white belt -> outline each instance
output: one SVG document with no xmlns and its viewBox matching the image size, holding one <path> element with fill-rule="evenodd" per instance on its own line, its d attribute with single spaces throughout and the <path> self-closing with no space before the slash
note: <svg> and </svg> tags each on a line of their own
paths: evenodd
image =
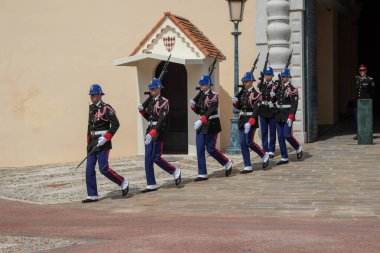
<svg viewBox="0 0 380 253">
<path fill-rule="evenodd" d="M 280 105 L 276 104 L 277 108 L 283 109 L 284 108 L 291 108 L 291 105 Z"/>
<path fill-rule="evenodd" d="M 103 135 L 108 132 L 108 130 L 104 130 L 102 131 L 96 131 L 95 130 L 94 135 Z"/>
<path fill-rule="evenodd" d="M 253 115 L 253 112 L 241 112 L 240 115 L 246 116 L 250 116 Z"/>
<path fill-rule="evenodd" d="M 269 106 L 269 108 L 274 108 L 274 106 L 273 102 L 269 101 L 271 102 L 266 101 L 262 101 L 262 104 L 266 106 Z"/>
<path fill-rule="evenodd" d="M 149 124 L 149 125 L 153 126 L 151 125 L 157 125 L 158 122 L 156 121 L 150 121 Z"/>
<path fill-rule="evenodd" d="M 219 118 L 219 115 L 217 113 L 216 115 L 212 115 L 208 118 L 210 119 Z"/>
</svg>

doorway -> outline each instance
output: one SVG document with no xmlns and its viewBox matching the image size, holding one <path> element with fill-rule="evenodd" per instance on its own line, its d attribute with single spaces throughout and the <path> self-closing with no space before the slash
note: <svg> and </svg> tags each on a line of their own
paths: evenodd
<svg viewBox="0 0 380 253">
<path fill-rule="evenodd" d="M 164 146 L 164 152 L 171 154 L 188 154 L 188 125 L 187 80 L 187 71 L 184 65 L 175 63 L 169 63 L 167 72 L 162 81 L 165 88 L 161 90 L 161 95 L 169 100 L 169 112 L 166 123 L 167 131 L 167 139 Z M 161 62 L 157 67 L 155 73 L 155 77 L 159 77 L 165 62 Z"/>
</svg>

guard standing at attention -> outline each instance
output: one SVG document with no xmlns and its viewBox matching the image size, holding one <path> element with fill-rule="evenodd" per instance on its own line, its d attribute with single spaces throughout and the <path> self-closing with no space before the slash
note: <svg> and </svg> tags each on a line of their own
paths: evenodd
<svg viewBox="0 0 380 253">
<path fill-rule="evenodd" d="M 357 100 L 358 99 L 373 99 L 375 94 L 375 83 L 373 78 L 367 75 L 367 68 L 364 64 L 359 67 L 359 76 L 356 76 Z M 355 101 L 354 112 L 355 121 L 356 125 L 356 132 L 357 130 L 357 101 Z M 353 138 L 354 140 L 358 140 L 358 136 L 356 134 Z"/>
<path fill-rule="evenodd" d="M 111 140 L 117 131 L 120 125 L 114 109 L 113 109 L 111 105 L 107 104 L 102 101 L 102 96 L 105 95 L 102 90 L 101 86 L 97 84 L 93 84 L 90 89 L 89 93 L 92 103 L 89 107 L 89 115 L 87 135 L 87 151 L 88 155 L 86 169 L 87 198 L 81 202 L 85 203 L 89 203 L 98 201 L 98 195 L 95 169 L 97 161 L 98 163 L 100 172 L 107 178 L 121 187 L 122 194 L 123 196 L 127 195 L 129 188 L 128 180 L 124 178 L 111 169 L 108 162 L 110 150 L 112 149 L 112 145 Z"/>
</svg>

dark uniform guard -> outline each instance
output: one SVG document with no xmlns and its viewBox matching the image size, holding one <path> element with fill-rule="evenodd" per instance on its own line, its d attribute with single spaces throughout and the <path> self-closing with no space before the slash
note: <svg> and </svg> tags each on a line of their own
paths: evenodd
<svg viewBox="0 0 380 253">
<path fill-rule="evenodd" d="M 257 91 L 253 86 L 255 79 L 252 72 L 247 72 L 242 79 L 244 86 L 243 91 L 238 94 L 238 97 L 233 97 L 233 106 L 237 109 L 241 110 L 239 120 L 238 126 L 240 139 L 241 149 L 244 162 L 244 170 L 240 172 L 243 174 L 253 172 L 250 157 L 250 153 L 249 149 L 251 149 L 259 155 L 263 160 L 263 167 L 264 169 L 268 166 L 269 162 L 269 155 L 265 153 L 263 149 L 254 141 L 256 129 L 258 128 L 258 122 L 257 118 L 261 100 L 261 93 Z"/>
<path fill-rule="evenodd" d="M 146 133 L 145 140 L 145 168 L 147 183 L 147 187 L 142 192 L 144 193 L 158 190 L 157 187 L 154 172 L 154 163 L 171 175 L 174 175 L 175 184 L 179 185 L 181 181 L 181 172 L 179 168 L 176 168 L 161 157 L 163 149 L 164 142 L 166 139 L 166 131 L 165 124 L 166 118 L 169 112 L 169 101 L 160 95 L 160 89 L 163 88 L 160 79 L 154 78 L 148 87 L 150 91 L 150 97 L 144 103 L 139 105 L 138 109 L 140 113 L 149 123 Z"/>
<path fill-rule="evenodd" d="M 119 127 L 119 122 L 114 110 L 110 105 L 103 102 L 101 98 L 104 94 L 99 84 L 93 84 L 90 89 L 89 95 L 91 96 L 91 100 L 93 104 L 89 106 L 89 117 L 87 135 L 87 151 L 89 154 L 87 161 L 86 171 L 87 199 L 83 200 L 82 203 L 96 202 L 98 199 L 98 195 L 95 169 L 97 161 L 98 163 L 100 172 L 107 178 L 121 187 L 123 196 L 127 195 L 129 188 L 128 180 L 119 175 L 109 167 L 108 159 L 110 151 L 112 148 L 111 138 L 115 135 Z"/>
<path fill-rule="evenodd" d="M 276 100 L 275 93 L 276 84 L 273 80 L 273 70 L 270 66 L 264 70 L 264 82 L 260 82 L 258 86 L 259 91 L 262 93 L 262 102 L 259 109 L 259 120 L 262 139 L 262 146 L 264 150 L 269 156 L 270 158 L 274 158 L 276 139 L 276 135 L 275 104 Z M 269 144 L 268 141 L 268 128 L 269 130 Z"/>
<path fill-rule="evenodd" d="M 278 138 L 281 154 L 281 160 L 277 164 L 279 165 L 288 163 L 288 156 L 286 144 L 285 140 L 287 140 L 292 147 L 296 150 L 297 155 L 297 159 L 301 159 L 303 155 L 302 148 L 298 142 L 293 135 L 292 130 L 294 120 L 298 105 L 298 90 L 288 81 L 291 77 L 290 70 L 286 68 L 280 73 L 281 82 L 276 89 L 276 100 L 277 98 L 276 107 L 276 111 L 275 115 Z"/>
<path fill-rule="evenodd" d="M 367 76 L 367 68 L 364 64 L 359 67 L 359 76 L 356 76 L 356 77 L 357 99 L 372 99 L 374 98 L 375 90 L 375 86 L 374 79 L 371 77 Z M 356 102 L 354 108 L 354 114 L 356 126 L 356 132 L 357 130 L 357 100 Z M 354 140 L 358 140 L 358 136 L 356 134 L 353 138 Z"/>
<path fill-rule="evenodd" d="M 207 149 L 208 153 L 225 168 L 226 177 L 230 175 L 232 170 L 232 161 L 226 157 L 216 148 L 216 144 L 219 132 L 221 132 L 221 127 L 218 112 L 219 96 L 220 95 L 211 90 L 212 82 L 209 75 L 204 75 L 199 82 L 201 91 L 190 103 L 192 110 L 202 117 L 194 123 L 194 128 L 196 131 L 196 142 L 198 165 L 198 177 L 193 181 L 202 181 L 208 179 L 207 174 L 205 151 Z"/>
</svg>

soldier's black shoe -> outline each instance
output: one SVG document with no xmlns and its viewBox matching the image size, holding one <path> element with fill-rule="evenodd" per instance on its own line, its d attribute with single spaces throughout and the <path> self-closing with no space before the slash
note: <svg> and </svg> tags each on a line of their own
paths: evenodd
<svg viewBox="0 0 380 253">
<path fill-rule="evenodd" d="M 97 199 L 86 199 L 81 201 L 83 202 L 81 203 L 91 203 L 96 202 L 99 200 Z"/>
<path fill-rule="evenodd" d="M 269 156 L 267 153 L 263 158 L 263 168 L 264 170 L 268 167 L 269 163 Z"/>
<path fill-rule="evenodd" d="M 175 184 L 178 185 L 181 183 L 181 172 L 179 176 L 176 180 L 175 178 Z"/>
<path fill-rule="evenodd" d="M 207 178 L 203 177 L 198 177 L 194 179 L 194 182 L 205 181 L 209 179 L 206 177 Z"/>
<path fill-rule="evenodd" d="M 225 172 L 226 177 L 230 175 L 232 171 L 232 166 L 233 164 L 231 160 L 229 160 L 225 166 L 226 171 Z"/>
<path fill-rule="evenodd" d="M 127 179 L 125 179 L 121 186 L 122 190 L 122 196 L 126 196 L 128 194 L 129 190 L 129 183 Z"/>
<path fill-rule="evenodd" d="M 301 159 L 303 155 L 303 151 L 302 150 L 298 153 L 297 154 L 297 159 Z"/>
<path fill-rule="evenodd" d="M 277 162 L 277 165 L 281 165 L 289 163 L 289 161 L 288 160 L 284 161 L 286 160 L 279 160 L 281 161 Z"/>
<path fill-rule="evenodd" d="M 249 170 L 244 170 L 240 171 L 240 174 L 246 174 L 254 172 L 253 171 L 253 169 Z"/>
<path fill-rule="evenodd" d="M 141 193 L 146 193 L 150 192 L 157 191 L 157 188 L 149 189 L 151 188 L 147 188 L 143 190 L 142 189 Z"/>
<path fill-rule="evenodd" d="M 356 134 L 353 138 L 353 140 L 358 140 L 358 136 Z"/>
<path fill-rule="evenodd" d="M 177 185 L 179 185 L 181 182 L 181 171 L 177 168 L 173 175 L 174 175 L 175 183 Z"/>
<path fill-rule="evenodd" d="M 126 196 L 128 194 L 129 190 L 129 186 L 126 187 L 128 188 L 122 189 L 122 196 Z"/>
</svg>

